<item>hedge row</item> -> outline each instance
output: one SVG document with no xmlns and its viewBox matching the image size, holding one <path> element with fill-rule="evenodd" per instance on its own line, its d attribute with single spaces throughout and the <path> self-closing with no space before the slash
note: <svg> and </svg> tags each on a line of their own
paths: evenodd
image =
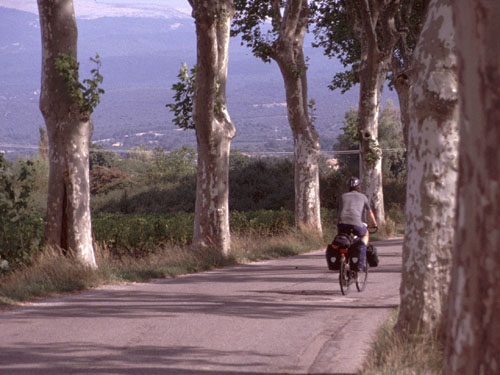
<svg viewBox="0 0 500 375">
<path fill-rule="evenodd" d="M 186 244 L 190 242 L 193 234 L 194 213 L 177 212 L 170 214 L 112 214 L 100 213 L 95 215 L 92 220 L 94 240 L 108 248 L 125 251 L 152 251 L 159 246 L 166 243 L 175 244 Z M 256 233 L 270 235 L 287 231 L 293 228 L 294 222 L 293 212 L 283 210 L 279 211 L 259 210 L 260 211 L 244 212 L 233 211 L 230 215 L 230 226 L 233 233 Z"/>
</svg>

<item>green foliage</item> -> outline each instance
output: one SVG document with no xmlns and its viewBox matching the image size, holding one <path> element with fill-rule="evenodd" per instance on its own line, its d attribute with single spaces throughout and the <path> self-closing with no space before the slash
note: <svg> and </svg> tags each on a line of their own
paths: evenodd
<svg viewBox="0 0 500 375">
<path fill-rule="evenodd" d="M 178 181 L 186 177 L 195 175 L 196 171 L 196 151 L 190 147 L 182 146 L 180 149 L 168 152 L 162 147 L 156 147 L 153 151 L 151 170 L 151 175 L 153 179 L 167 180 L 171 182 L 174 181 Z"/>
<path fill-rule="evenodd" d="M 368 160 L 374 163 L 380 158 L 381 151 L 383 150 L 383 172 L 385 178 L 395 178 L 403 182 L 406 177 L 406 153 L 404 149 L 404 141 L 399 112 L 390 100 L 386 104 L 382 110 L 379 118 L 378 139 L 379 143 L 378 147 L 373 140 L 367 158 Z M 338 137 L 337 142 L 334 146 L 334 150 L 358 150 L 360 137 L 357 127 L 357 109 L 351 108 L 345 115 L 343 131 Z M 355 171 L 358 167 L 358 156 L 345 155 L 340 157 L 351 171 Z"/>
<path fill-rule="evenodd" d="M 103 82 L 103 77 L 100 73 L 101 62 L 98 54 L 96 54 L 95 58 L 90 58 L 90 61 L 96 64 L 96 68 L 91 70 L 92 78 L 90 79 L 84 79 L 82 84 L 79 80 L 79 64 L 73 55 L 61 53 L 55 60 L 55 65 L 60 75 L 66 83 L 70 94 L 75 103 L 77 103 L 81 111 L 84 112 L 92 113 L 100 101 L 100 96 L 106 92 L 98 86 Z"/>
<path fill-rule="evenodd" d="M 385 150 L 383 157 L 383 171 L 385 179 L 394 179 L 400 182 L 406 182 L 406 153 L 402 128 L 402 127 L 399 111 L 389 99 L 386 104 L 381 113 L 379 121 L 379 143 L 381 148 Z"/>
<path fill-rule="evenodd" d="M 334 146 L 334 150 L 359 150 L 360 135 L 357 126 L 358 113 L 356 108 L 351 108 L 344 114 L 344 124 L 345 126 L 340 129 L 344 132 L 338 135 L 337 142 Z"/>
<path fill-rule="evenodd" d="M 0 258 L 12 263 L 24 263 L 29 262 L 34 252 L 38 251 L 42 236 L 43 230 L 43 222 L 41 218 L 36 215 L 30 207 L 30 196 L 32 192 L 34 183 L 34 165 L 32 161 L 20 161 L 15 165 L 9 165 L 1 153 L 0 156 L 0 211 L 2 214 L 0 217 Z"/>
<path fill-rule="evenodd" d="M 101 194 L 105 194 L 111 191 L 121 189 L 119 190 L 129 187 L 130 175 L 116 168 L 109 168 L 102 166 L 96 165 L 91 169 L 90 174 L 90 190 L 92 195 Z"/>
<path fill-rule="evenodd" d="M 175 93 L 173 97 L 174 103 L 165 105 L 174 113 L 174 118 L 173 122 L 180 128 L 185 130 L 190 129 L 195 129 L 195 126 L 192 115 L 193 109 L 193 102 L 196 73 L 196 66 L 188 70 L 187 64 L 183 63 L 177 77 L 180 80 L 172 86 L 172 89 Z"/>
<path fill-rule="evenodd" d="M 343 0 L 338 1 L 330 0 L 312 1 L 311 8 L 315 25 L 313 31 L 315 38 L 314 47 L 323 47 L 325 55 L 338 58 L 345 67 L 349 67 L 348 71 L 336 73 L 329 88 L 333 90 L 341 88 L 342 94 L 352 88 L 359 80 L 357 73 L 361 56 L 361 45 L 355 34 L 353 26 L 356 21 L 356 14 L 355 7 L 351 1 Z"/>
<path fill-rule="evenodd" d="M 95 166 L 99 166 L 109 168 L 113 167 L 115 164 L 117 159 L 117 155 L 112 152 L 107 150 L 104 146 L 98 144 L 92 143 L 90 149 L 89 160 L 90 170 L 92 170 Z"/>
<path fill-rule="evenodd" d="M 374 139 L 370 139 L 369 141 L 368 150 L 365 155 L 365 159 L 364 159 L 368 165 L 375 166 L 375 165 L 379 159 L 380 160 L 382 153 L 381 149 L 379 145 Z"/>
<path fill-rule="evenodd" d="M 316 103 L 314 99 L 310 99 L 308 105 L 309 119 L 312 125 L 313 124 L 316 122 L 317 119 L 316 110 L 317 112 Z"/>
<path fill-rule="evenodd" d="M 166 244 L 186 245 L 190 243 L 193 235 L 194 213 L 176 212 L 167 214 L 114 214 L 104 213 L 94 214 L 92 222 L 94 239 L 103 246 L 113 250 L 113 253 L 121 255 L 126 254 L 131 254 L 135 256 L 141 256 L 149 252 L 153 252 L 159 247 Z M 232 232 L 242 235 L 250 233 L 264 235 L 275 235 L 292 230 L 294 225 L 294 215 L 292 211 L 281 210 L 277 211 L 267 210 L 245 212 L 231 211 L 230 224 Z"/>
<path fill-rule="evenodd" d="M 94 215 L 92 220 L 93 232 L 95 241 L 102 244 L 106 247 L 115 249 L 119 252 L 124 252 L 138 255 L 144 252 L 152 251 L 159 246 L 166 243 L 185 244 L 191 242 L 194 218 L 194 214 L 181 212 L 165 215 L 143 214 L 105 214 L 103 213 Z"/>
<path fill-rule="evenodd" d="M 248 158 L 247 162 L 241 164 L 241 168 L 230 167 L 229 178 L 230 189 L 229 190 L 229 201 L 232 210 L 244 211 L 266 209 L 270 210 L 293 209 L 294 205 L 294 169 L 292 161 L 288 159 L 272 158 Z M 230 162 L 232 166 L 233 161 L 231 157 Z"/>
<path fill-rule="evenodd" d="M 240 234 L 257 233 L 265 235 L 275 235 L 280 233 L 284 233 L 294 228 L 294 213 L 289 210 L 259 210 L 246 212 L 236 211 L 231 211 L 230 218 L 230 226 L 232 232 Z"/>
<path fill-rule="evenodd" d="M 354 2 L 347 0 L 318 0 L 311 3 L 311 8 L 315 25 L 313 31 L 315 38 L 314 47 L 323 47 L 325 55 L 338 58 L 348 70 L 335 74 L 329 89 L 341 89 L 343 94 L 359 82 L 358 71 L 360 67 L 361 53 L 361 44 L 355 30 L 360 24 Z M 395 26 L 399 34 L 400 38 L 394 48 L 393 56 L 402 68 L 409 63 L 409 54 L 414 49 L 424 15 L 426 0 L 402 0 L 400 8 L 395 17 Z M 377 29 L 384 29 L 377 23 Z M 381 35 L 381 39 L 385 36 Z"/>
<path fill-rule="evenodd" d="M 272 45 L 278 36 L 279 30 L 279 25 L 275 16 L 271 1 L 251 0 L 235 0 L 234 3 L 236 9 L 236 13 L 233 19 L 231 30 L 231 36 L 241 35 L 242 43 L 252 50 L 252 53 L 257 57 L 268 63 L 271 61 L 270 55 L 272 54 Z M 266 22 L 271 19 L 271 26 Z"/>
</svg>

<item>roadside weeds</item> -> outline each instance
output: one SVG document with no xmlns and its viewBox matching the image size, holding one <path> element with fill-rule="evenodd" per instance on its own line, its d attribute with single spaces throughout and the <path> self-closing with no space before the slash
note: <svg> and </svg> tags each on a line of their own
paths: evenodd
<svg viewBox="0 0 500 375">
<path fill-rule="evenodd" d="M 442 375 L 443 346 L 437 337 L 426 335 L 403 336 L 395 330 L 395 326 L 399 313 L 399 309 L 395 309 L 390 316 L 378 330 L 371 348 L 367 354 L 361 370 L 358 375 Z"/>
</svg>

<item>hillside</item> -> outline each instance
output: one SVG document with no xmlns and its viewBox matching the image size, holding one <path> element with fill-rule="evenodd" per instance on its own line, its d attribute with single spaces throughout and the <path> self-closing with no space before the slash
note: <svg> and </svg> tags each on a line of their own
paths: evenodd
<svg viewBox="0 0 500 375">
<path fill-rule="evenodd" d="M 171 15 L 161 18 L 143 17 L 139 18 L 129 17 L 78 18 L 79 36 L 79 59 L 81 63 L 81 76 L 86 78 L 91 67 L 88 58 L 98 53 L 102 57 L 105 95 L 93 116 L 95 129 L 93 141 L 117 150 L 126 150 L 141 144 L 149 147 L 162 146 L 169 149 L 185 144 L 195 145 L 194 132 L 178 130 L 171 122 L 171 116 L 165 105 L 170 102 L 173 94 L 170 90 L 182 62 L 186 62 L 191 66 L 195 61 L 195 38 L 193 21 L 187 15 L 173 11 Z M 27 152 L 38 144 L 38 128 L 44 126 L 38 107 L 40 80 L 40 32 L 37 14 L 0 7 L 0 129 L 0 149 L 12 149 L 12 145 L 23 146 L 22 152 Z M 276 64 L 265 64 L 252 56 L 249 50 L 241 46 L 238 40 L 232 40 L 228 84 L 228 107 L 238 133 L 232 147 L 242 150 L 288 150 L 292 148 L 291 133 L 287 122 L 283 83 Z M 308 74 L 310 91 L 309 96 L 316 100 L 317 127 L 325 149 L 329 149 L 342 124 L 343 115 L 350 106 L 355 106 L 357 101 L 356 89 L 345 95 L 327 90 L 327 86 L 335 72 L 341 69 L 338 63 L 323 56 L 321 51 L 307 46 L 306 54 L 310 57 Z"/>
</svg>

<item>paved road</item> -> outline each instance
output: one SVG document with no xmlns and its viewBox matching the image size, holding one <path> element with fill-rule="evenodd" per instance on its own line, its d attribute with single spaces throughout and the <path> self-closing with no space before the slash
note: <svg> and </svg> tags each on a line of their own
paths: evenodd
<svg viewBox="0 0 500 375">
<path fill-rule="evenodd" d="M 353 374 L 360 365 L 375 329 L 399 303 L 401 239 L 377 243 L 381 256 L 381 265 L 369 274 L 369 283 L 364 293 L 355 290 L 348 296 L 342 296 L 339 290 L 337 272 L 328 271 L 322 251 L 285 259 L 262 262 L 176 278 L 136 284 L 103 287 L 83 293 L 46 301 L 0 313 L 0 374 L 51 374 L 152 374 L 198 375 L 303 374 Z"/>
</svg>

